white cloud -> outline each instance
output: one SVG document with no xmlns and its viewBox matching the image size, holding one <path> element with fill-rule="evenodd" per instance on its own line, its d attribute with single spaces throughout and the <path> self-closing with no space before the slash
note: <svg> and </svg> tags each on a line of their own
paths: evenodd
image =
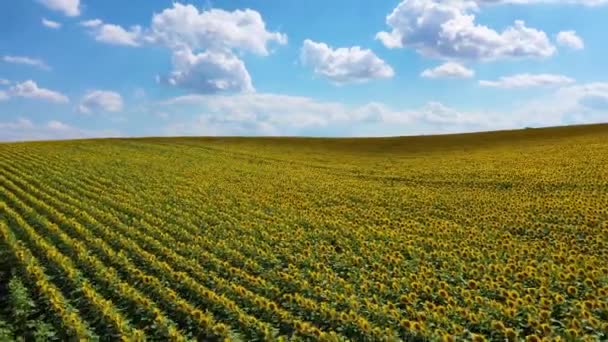
<svg viewBox="0 0 608 342">
<path fill-rule="evenodd" d="M 517 75 L 502 77 L 496 81 L 480 80 L 478 84 L 485 87 L 508 88 L 526 88 L 535 87 L 562 86 L 571 84 L 576 81 L 573 79 L 562 75 L 548 74 L 519 74 Z"/>
<path fill-rule="evenodd" d="M 126 30 L 121 27 L 117 25 L 109 24 L 103 24 L 97 32 L 95 38 L 99 41 L 117 45 L 138 46 L 139 44 L 138 40 L 140 36 L 141 32 L 141 27 L 137 26 L 133 26 L 128 30 Z"/>
<path fill-rule="evenodd" d="M 37 0 L 49 9 L 61 12 L 67 16 L 76 16 L 80 15 L 80 0 Z"/>
<path fill-rule="evenodd" d="M 81 21 L 80 24 L 82 26 L 91 28 L 101 26 L 103 23 L 103 21 L 99 19 L 91 19 L 89 20 Z"/>
<path fill-rule="evenodd" d="M 53 130 L 61 131 L 62 130 L 67 130 L 71 127 L 70 126 L 66 124 L 56 120 L 51 120 L 53 121 L 49 121 L 46 126 L 50 129 Z"/>
<path fill-rule="evenodd" d="M 392 29 L 388 32 L 379 32 L 376 36 L 386 47 L 391 48 L 409 47 L 426 56 L 449 59 L 490 60 L 505 58 L 532 57 L 547 57 L 553 55 L 556 50 L 544 32 L 526 26 L 522 20 L 516 20 L 513 25 L 500 32 L 483 25 L 477 24 L 474 12 L 478 9 L 474 2 L 466 1 L 412 0 L 403 0 L 386 18 L 387 25 Z"/>
<path fill-rule="evenodd" d="M 9 85 L 11 83 L 10 80 L 5 79 L 1 78 L 0 79 L 0 85 Z"/>
<path fill-rule="evenodd" d="M 7 63 L 20 64 L 27 65 L 39 68 L 45 70 L 50 70 L 50 68 L 45 62 L 40 59 L 23 56 L 17 56 L 5 55 L 7 56 L 3 56 L 2 60 Z"/>
<path fill-rule="evenodd" d="M 98 19 L 83 21 L 79 23 L 90 30 L 96 40 L 107 43 L 131 46 L 140 46 L 146 44 L 158 45 L 169 49 L 173 55 L 174 70 L 167 75 L 157 77 L 157 81 L 173 86 L 186 88 L 203 93 L 253 91 L 251 78 L 239 54 L 243 52 L 248 52 L 263 56 L 270 54 L 269 44 L 273 42 L 280 44 L 287 44 L 287 36 L 282 33 L 268 31 L 260 13 L 251 9 L 228 11 L 218 9 L 200 10 L 192 5 L 186 5 L 175 2 L 173 6 L 153 15 L 149 29 L 134 25 L 128 30 L 113 24 L 106 24 Z"/>
<path fill-rule="evenodd" d="M 126 29 L 118 25 L 112 24 L 106 24 L 99 19 L 91 19 L 93 20 L 81 21 L 81 25 L 90 29 L 91 33 L 97 41 L 115 45 L 133 46 L 133 47 L 141 45 L 142 33 L 142 29 L 140 26 L 136 25 Z"/>
<path fill-rule="evenodd" d="M 500 125 L 504 119 L 494 119 L 482 113 L 473 113 L 461 112 L 438 103 L 431 102 L 422 107 L 413 109 L 395 109 L 381 103 L 373 102 L 357 106 L 352 106 L 337 102 L 318 101 L 307 97 L 262 93 L 230 95 L 187 95 L 164 101 L 161 105 L 177 113 L 183 113 L 193 109 L 200 114 L 189 120 L 173 123 L 168 128 L 166 134 L 171 135 L 307 135 L 346 135 L 344 136 L 378 134 L 382 135 L 464 130 L 475 128 L 480 129 L 494 125 Z M 395 133 L 400 128 L 402 133 Z"/>
<path fill-rule="evenodd" d="M 189 4 L 173 3 L 174 6 L 152 16 L 150 29 L 144 30 L 139 26 L 133 26 L 128 30 L 118 25 L 105 23 L 99 19 L 82 21 L 81 25 L 90 29 L 96 40 L 107 43 L 134 46 L 138 46 L 144 43 L 158 44 L 173 50 L 180 50 L 186 47 L 194 51 L 204 50 L 223 51 L 235 49 L 246 51 L 265 56 L 269 54 L 268 45 L 271 41 L 283 44 L 287 44 L 287 36 L 281 33 L 267 31 L 263 20 L 259 12 L 250 9 L 230 11 L 214 9 L 200 11 L 194 6 Z"/>
<path fill-rule="evenodd" d="M 10 122 L 0 122 L 0 128 L 9 129 L 26 129 L 34 127 L 34 125 L 30 119 L 24 118 L 20 117 L 22 118 L 18 118 L 14 121 Z"/>
<path fill-rule="evenodd" d="M 357 120 L 364 120 L 365 112 L 355 110 L 338 102 L 321 102 L 307 97 L 260 93 L 250 93 L 227 96 L 223 95 L 190 95 L 174 98 L 161 103 L 168 108 L 172 108 L 171 112 L 182 113 L 192 107 L 200 113 L 191 121 L 173 124 L 169 129 L 175 134 L 183 134 L 194 135 L 198 134 L 221 135 L 266 135 L 289 134 L 309 128 L 317 129 L 329 126 L 330 122 L 337 125 Z"/>
<path fill-rule="evenodd" d="M 287 44 L 287 35 L 280 33 L 267 31 L 265 24 L 259 12 L 250 9 L 236 10 L 231 12 L 220 9 L 212 9 L 200 12 L 194 5 L 185 5 L 178 3 L 174 3 L 172 8 L 168 8 L 153 16 L 148 40 L 168 47 L 172 49 L 181 49 L 184 45 L 195 51 L 200 50 L 208 50 L 223 51 L 227 49 L 235 49 L 251 52 L 260 55 L 269 55 L 267 44 L 274 41 L 281 44 Z"/>
<path fill-rule="evenodd" d="M 529 126 L 548 126 L 570 124 L 595 123 L 604 122 L 608 121 L 608 83 L 596 82 L 598 83 L 576 84 L 559 88 L 549 95 L 534 100 L 524 105 L 512 114 L 514 122 L 520 127 Z"/>
<path fill-rule="evenodd" d="M 557 43 L 563 46 L 568 47 L 572 49 L 579 50 L 584 49 L 584 42 L 581 37 L 578 36 L 575 31 L 569 30 L 571 31 L 562 31 L 557 34 L 556 39 Z"/>
<path fill-rule="evenodd" d="M 9 97 L 6 92 L 0 90 L 0 101 L 4 101 L 9 99 Z"/>
<path fill-rule="evenodd" d="M 56 103 L 68 103 L 69 101 L 68 97 L 58 92 L 51 90 L 38 87 L 35 81 L 30 80 L 29 80 L 16 84 L 9 89 L 8 95 L 12 97 L 19 97 L 45 100 Z"/>
<path fill-rule="evenodd" d="M 575 5 L 594 6 L 598 6 L 608 4 L 608 0 L 474 0 L 480 4 L 519 4 L 523 5 L 530 4 L 550 4 Z"/>
<path fill-rule="evenodd" d="M 249 92 L 254 91 L 250 75 L 246 69 L 243 61 L 229 51 L 223 52 L 206 51 L 195 55 L 190 49 L 185 48 L 174 52 L 172 60 L 173 61 L 174 69 L 169 75 L 161 80 L 170 85 L 193 90 L 200 93 L 213 93 L 225 91 L 230 92 Z"/>
<path fill-rule="evenodd" d="M 86 93 L 81 101 L 79 106 L 79 110 L 81 113 L 104 112 L 118 112 L 122 111 L 123 107 L 123 100 L 120 94 L 112 91 L 102 90 L 93 90 Z"/>
<path fill-rule="evenodd" d="M 78 128 L 57 120 L 52 120 L 45 123 L 37 124 L 26 118 L 18 118 L 13 121 L 4 122 L 0 121 L 0 141 L 17 141 L 40 140 L 74 139 L 79 138 L 112 137 L 121 136 L 120 132 L 113 130 L 90 130 Z"/>
<path fill-rule="evenodd" d="M 163 111 L 172 113 L 164 134 L 169 135 L 305 135 L 328 136 L 354 136 L 430 134 L 518 128 L 604 122 L 608 119 L 608 83 L 569 84 L 553 90 L 531 101 L 513 106 L 502 111 L 459 110 L 438 102 L 431 101 L 420 107 L 395 108 L 382 103 L 372 101 L 362 105 L 350 105 L 338 102 L 316 100 L 308 97 L 261 93 L 229 95 L 187 95 L 166 100 L 158 105 Z"/>
<path fill-rule="evenodd" d="M 304 65 L 311 66 L 316 74 L 320 75 L 338 84 L 353 83 L 359 83 L 367 81 L 371 79 L 386 78 L 394 77 L 394 72 L 391 66 L 376 56 L 370 49 L 363 49 L 358 46 L 334 49 L 326 44 L 315 42 L 306 38 L 301 49 L 300 59 Z"/>
<path fill-rule="evenodd" d="M 41 23 L 42 21 L 43 26 L 53 29 L 57 29 L 61 28 L 62 24 L 58 22 L 46 19 L 47 18 L 42 18 Z"/>
<path fill-rule="evenodd" d="M 476 73 L 472 70 L 467 68 L 461 64 L 454 62 L 448 62 L 441 65 L 431 69 L 426 69 L 421 73 L 421 77 L 428 78 L 472 78 Z"/>
</svg>

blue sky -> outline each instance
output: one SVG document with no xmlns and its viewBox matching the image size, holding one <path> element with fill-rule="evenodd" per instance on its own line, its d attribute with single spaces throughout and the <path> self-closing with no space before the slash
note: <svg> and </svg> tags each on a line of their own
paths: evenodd
<svg viewBox="0 0 608 342">
<path fill-rule="evenodd" d="M 51 139 L 102 136 L 244 135 L 375 136 L 444 133 L 608 121 L 608 47 L 604 42 L 608 26 L 608 0 L 495 0 L 309 1 L 210 1 L 26 0 L 0 2 L 0 140 Z"/>
</svg>

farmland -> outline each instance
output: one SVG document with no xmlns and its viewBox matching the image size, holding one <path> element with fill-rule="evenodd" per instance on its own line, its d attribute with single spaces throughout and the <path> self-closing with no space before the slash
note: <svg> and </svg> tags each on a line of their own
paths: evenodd
<svg viewBox="0 0 608 342">
<path fill-rule="evenodd" d="M 470 134 L 392 138 L 344 139 L 284 138 L 164 138 L 108 139 L 0 144 L 0 338 L 114 340 L 270 340 L 374 341 L 419 340 L 608 340 L 608 124 Z"/>
</svg>

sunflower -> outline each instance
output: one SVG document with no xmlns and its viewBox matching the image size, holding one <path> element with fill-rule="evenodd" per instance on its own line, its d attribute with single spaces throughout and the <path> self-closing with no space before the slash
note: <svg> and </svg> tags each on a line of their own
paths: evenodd
<svg viewBox="0 0 608 342">
<path fill-rule="evenodd" d="M 577 292 L 578 292 L 576 287 L 572 286 L 568 286 L 566 290 L 567 294 L 571 296 L 576 296 Z"/>
<path fill-rule="evenodd" d="M 503 322 L 495 320 L 491 322 L 491 325 L 492 329 L 500 332 L 504 332 L 506 328 Z"/>
<path fill-rule="evenodd" d="M 504 334 L 507 340 L 510 341 L 516 341 L 518 336 L 517 332 L 514 329 L 510 328 L 506 328 L 504 332 Z"/>
<path fill-rule="evenodd" d="M 409 320 L 405 319 L 404 319 L 400 321 L 400 327 L 407 331 L 413 330 L 412 329 L 413 322 Z"/>
<path fill-rule="evenodd" d="M 456 340 L 456 338 L 452 335 L 448 333 L 443 333 L 441 337 L 441 342 L 455 342 Z"/>
<path fill-rule="evenodd" d="M 538 335 L 534 334 L 526 336 L 525 341 L 528 342 L 542 342 L 542 340 Z"/>
<path fill-rule="evenodd" d="M 540 325 L 539 329 L 543 334 L 544 336 L 548 336 L 552 334 L 553 330 L 553 329 L 550 324 L 544 323 Z"/>
<path fill-rule="evenodd" d="M 487 340 L 485 336 L 479 334 L 473 333 L 471 336 L 471 342 L 486 342 Z"/>
<path fill-rule="evenodd" d="M 412 330 L 417 333 L 421 333 L 422 332 L 424 328 L 422 324 L 423 323 L 417 322 L 419 321 L 414 321 L 412 324 Z"/>
<path fill-rule="evenodd" d="M 579 337 L 580 337 L 579 331 L 577 329 L 569 328 L 565 330 L 565 334 L 569 337 L 575 339 Z"/>
</svg>

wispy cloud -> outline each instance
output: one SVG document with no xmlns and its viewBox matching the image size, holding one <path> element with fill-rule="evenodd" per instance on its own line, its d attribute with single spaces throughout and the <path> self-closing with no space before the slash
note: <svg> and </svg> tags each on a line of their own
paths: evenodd
<svg viewBox="0 0 608 342">
<path fill-rule="evenodd" d="M 39 87 L 35 81 L 29 80 L 22 82 L 16 84 L 9 89 L 8 95 L 11 97 L 18 97 L 34 99 L 39 99 L 48 101 L 56 103 L 69 103 L 69 98 L 65 95 L 59 92 L 44 88 Z"/>
<path fill-rule="evenodd" d="M 94 90 L 86 93 L 81 102 L 79 107 L 79 111 L 86 114 L 96 112 L 120 112 L 123 108 L 123 100 L 120 94 L 112 91 L 102 90 Z"/>
<path fill-rule="evenodd" d="M 61 28 L 62 24 L 58 22 L 46 19 L 47 18 L 42 18 L 42 20 L 41 21 L 43 26 L 53 29 L 57 29 Z"/>
<path fill-rule="evenodd" d="M 461 64 L 454 62 L 448 62 L 441 65 L 431 69 L 426 69 L 421 73 L 421 77 L 428 78 L 471 78 L 476 74 L 473 70 L 467 68 Z"/>
<path fill-rule="evenodd" d="M 80 15 L 80 0 L 39 0 L 37 1 L 46 7 L 51 10 L 62 12 L 64 15 L 72 17 Z"/>
<path fill-rule="evenodd" d="M 574 83 L 575 80 L 567 76 L 552 74 L 520 74 L 516 75 L 502 77 L 495 81 L 483 80 L 479 80 L 479 85 L 486 87 L 492 87 L 509 89 L 514 88 L 548 87 L 552 87 L 568 85 Z"/>
<path fill-rule="evenodd" d="M 568 47 L 575 50 L 580 50 L 584 49 L 585 45 L 583 40 L 575 31 L 569 30 L 571 31 L 562 31 L 557 34 L 556 39 L 557 43 L 562 46 Z"/>
<path fill-rule="evenodd" d="M 41 59 L 24 56 L 18 56 L 6 55 L 2 57 L 2 61 L 9 63 L 26 65 L 35 67 L 39 68 L 43 70 L 50 70 L 51 68 Z"/>
<path fill-rule="evenodd" d="M 46 122 L 36 123 L 27 118 L 22 117 L 9 121 L 0 121 L 0 141 L 17 141 L 40 140 L 74 139 L 81 138 L 110 137 L 122 136 L 120 132 L 116 130 L 95 130 L 79 128 L 58 120 L 50 120 Z"/>
</svg>

